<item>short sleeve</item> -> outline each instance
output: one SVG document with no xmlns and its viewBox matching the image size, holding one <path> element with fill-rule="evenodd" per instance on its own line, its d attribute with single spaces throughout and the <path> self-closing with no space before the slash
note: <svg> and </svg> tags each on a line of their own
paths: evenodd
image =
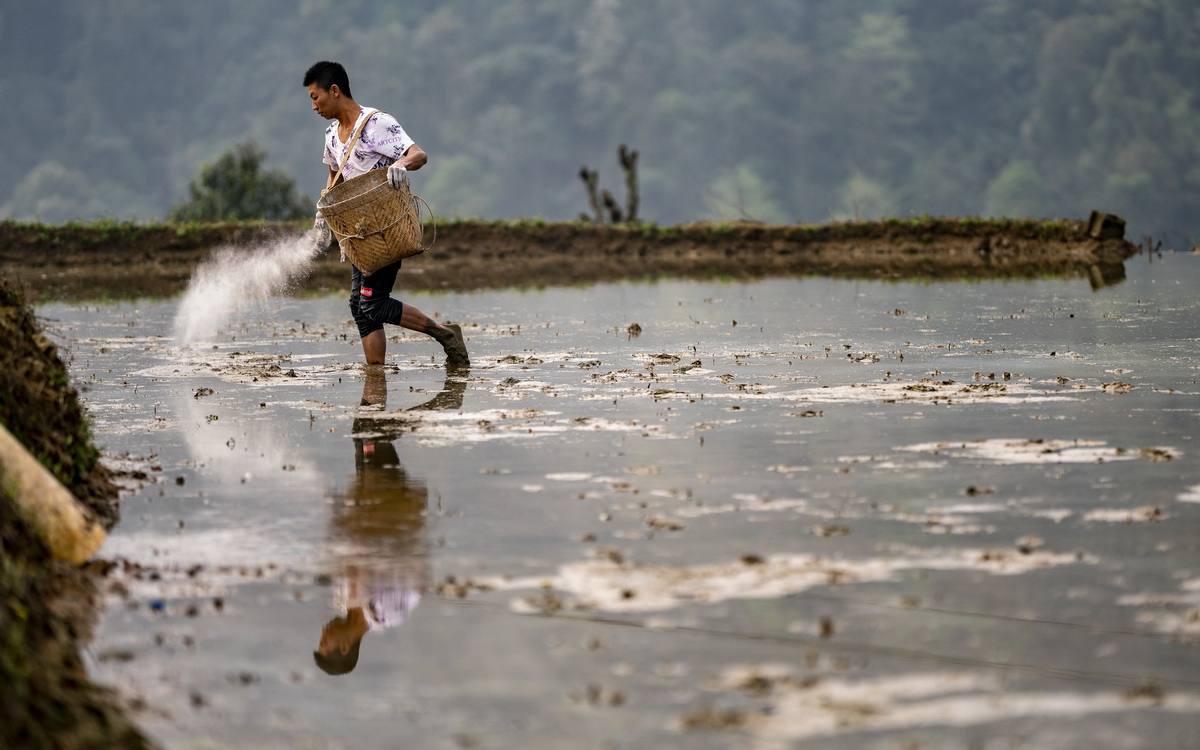
<svg viewBox="0 0 1200 750">
<path fill-rule="evenodd" d="M 338 154 L 341 150 L 337 141 L 336 127 L 336 123 L 327 128 L 324 134 L 323 143 L 324 143 L 322 160 L 331 170 L 335 170 L 339 164 L 340 158 Z"/>
<path fill-rule="evenodd" d="M 392 115 L 381 112 L 372 118 L 365 129 L 362 137 L 363 147 L 385 158 L 393 161 L 401 157 L 415 143 Z"/>
</svg>

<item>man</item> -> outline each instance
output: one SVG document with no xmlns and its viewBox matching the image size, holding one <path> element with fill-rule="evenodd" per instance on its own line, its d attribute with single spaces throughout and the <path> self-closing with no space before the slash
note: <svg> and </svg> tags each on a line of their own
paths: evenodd
<svg viewBox="0 0 1200 750">
<path fill-rule="evenodd" d="M 302 83 L 308 89 L 313 111 L 332 122 L 326 130 L 323 160 L 328 168 L 326 188 L 376 168 L 387 168 L 389 185 L 398 189 L 407 177 L 407 171 L 419 169 L 427 163 L 427 155 L 409 136 L 392 116 L 382 112 L 375 113 L 365 125 L 349 157 L 344 159 L 348 147 L 368 111 L 358 105 L 351 96 L 347 72 L 338 62 L 321 61 L 309 68 Z M 436 339 L 445 349 L 447 367 L 464 368 L 470 364 L 460 326 L 454 324 L 440 325 L 412 306 L 390 297 L 402 261 L 397 261 L 370 274 L 364 274 L 352 264 L 352 286 L 350 308 L 359 331 L 367 364 L 384 364 L 386 352 L 385 323 L 424 333 Z M 328 229 L 324 219 L 318 214 L 315 227 Z"/>
<path fill-rule="evenodd" d="M 383 414 L 376 417 L 366 414 L 355 418 L 351 432 L 355 448 L 355 479 L 346 492 L 333 498 L 329 548 L 337 551 L 334 602 L 341 614 L 325 623 L 313 659 L 326 674 L 345 675 L 357 666 L 362 639 L 367 633 L 396 627 L 407 621 L 424 595 L 429 574 L 425 521 L 428 510 L 428 489 L 424 483 L 406 473 L 393 442 L 403 432 L 405 423 Z M 387 385 L 384 367 L 368 366 L 360 405 L 378 413 L 386 411 Z M 461 409 L 465 383 L 461 378 L 447 377 L 443 391 L 431 400 L 408 410 Z"/>
</svg>

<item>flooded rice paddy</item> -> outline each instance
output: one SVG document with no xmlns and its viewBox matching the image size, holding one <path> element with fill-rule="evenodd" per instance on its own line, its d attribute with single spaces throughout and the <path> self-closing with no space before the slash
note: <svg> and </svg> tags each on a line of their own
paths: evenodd
<svg viewBox="0 0 1200 750">
<path fill-rule="evenodd" d="M 670 282 L 409 297 L 423 311 L 463 323 L 473 361 L 468 372 L 447 372 L 433 340 L 392 329 L 387 366 L 365 369 L 342 296 L 278 300 L 236 318 L 210 341 L 181 347 L 173 336 L 179 300 L 45 305 L 38 312 L 63 348 L 110 464 L 124 473 L 123 519 L 99 553 L 113 565 L 104 583 L 107 607 L 87 656 L 92 677 L 119 690 L 148 734 L 166 748 L 792 748 L 1194 748 L 1200 737 L 1200 383 L 1200 257 L 1171 255 L 1129 260 L 1126 282 L 1094 291 L 1082 280 L 926 284 L 790 279 L 743 283 Z"/>
</svg>

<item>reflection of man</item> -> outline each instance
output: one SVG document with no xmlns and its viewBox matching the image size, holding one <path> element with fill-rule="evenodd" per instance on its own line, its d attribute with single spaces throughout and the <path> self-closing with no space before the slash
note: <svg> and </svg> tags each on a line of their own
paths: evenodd
<svg viewBox="0 0 1200 750">
<path fill-rule="evenodd" d="M 325 624 L 313 659 L 322 670 L 333 675 L 345 674 L 356 668 L 361 640 L 368 632 L 396 626 L 406 621 L 424 593 L 428 572 L 424 535 L 424 523 L 428 497 L 426 485 L 410 477 L 400 463 L 393 443 L 406 423 L 381 415 L 356 418 L 353 426 L 356 478 L 350 489 L 336 500 L 329 539 L 338 563 L 334 601 L 343 614 Z M 381 409 L 386 405 L 386 376 L 381 366 L 368 366 L 361 405 Z M 461 408 L 465 382 L 448 380 L 442 392 L 416 409 Z"/>
</svg>

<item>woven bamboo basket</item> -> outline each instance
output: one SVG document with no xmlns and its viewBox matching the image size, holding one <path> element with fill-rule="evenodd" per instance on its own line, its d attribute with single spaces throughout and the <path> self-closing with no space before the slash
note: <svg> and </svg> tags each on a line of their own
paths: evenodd
<svg viewBox="0 0 1200 750">
<path fill-rule="evenodd" d="M 398 260 L 424 253 L 423 231 L 418 202 L 424 202 L 420 197 L 412 194 L 406 179 L 400 189 L 391 188 L 387 182 L 387 170 L 380 168 L 342 182 L 327 191 L 316 206 L 325 219 L 346 257 L 366 275 Z"/>
</svg>

